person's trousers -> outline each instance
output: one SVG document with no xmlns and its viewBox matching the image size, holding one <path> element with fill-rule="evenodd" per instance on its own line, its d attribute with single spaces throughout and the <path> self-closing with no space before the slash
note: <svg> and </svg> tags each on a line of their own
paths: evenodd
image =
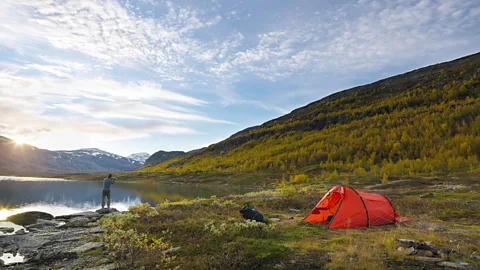
<svg viewBox="0 0 480 270">
<path fill-rule="evenodd" d="M 107 197 L 107 207 L 110 208 L 110 198 L 111 198 L 110 194 L 110 190 L 103 190 L 102 193 L 102 208 L 104 208 L 105 204 L 105 197 Z"/>
</svg>

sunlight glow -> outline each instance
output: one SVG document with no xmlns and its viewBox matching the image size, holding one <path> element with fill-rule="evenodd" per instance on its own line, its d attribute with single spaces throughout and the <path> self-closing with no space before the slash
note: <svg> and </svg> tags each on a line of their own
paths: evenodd
<svg viewBox="0 0 480 270">
<path fill-rule="evenodd" d="M 22 138 L 17 138 L 14 140 L 16 145 L 19 146 L 23 145 L 24 143 L 25 145 L 25 140 Z"/>
<path fill-rule="evenodd" d="M 5 209 L 0 209 L 0 221 L 5 220 L 6 220 L 7 217 L 13 214 L 12 211 Z"/>
</svg>

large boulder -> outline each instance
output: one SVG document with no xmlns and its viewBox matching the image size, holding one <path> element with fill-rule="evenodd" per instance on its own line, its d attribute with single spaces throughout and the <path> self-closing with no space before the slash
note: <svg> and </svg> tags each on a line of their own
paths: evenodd
<svg viewBox="0 0 480 270">
<path fill-rule="evenodd" d="M 65 224 L 60 227 L 87 227 L 90 222 L 90 219 L 86 217 L 78 217 L 70 219 L 66 224 Z"/>
<path fill-rule="evenodd" d="M 9 221 L 15 224 L 23 226 L 31 225 L 36 223 L 38 219 L 48 220 L 52 220 L 54 218 L 53 215 L 44 212 L 32 211 L 28 211 L 30 212 L 26 212 L 14 215 L 7 217 L 7 221 Z"/>
</svg>

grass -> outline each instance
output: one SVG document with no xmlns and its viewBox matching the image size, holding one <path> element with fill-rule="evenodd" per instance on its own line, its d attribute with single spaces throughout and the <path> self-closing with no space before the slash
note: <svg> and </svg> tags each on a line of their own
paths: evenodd
<svg viewBox="0 0 480 270">
<path fill-rule="evenodd" d="M 316 269 L 320 268 L 335 269 L 379 269 L 404 267 L 411 268 L 434 268 L 435 264 L 415 261 L 415 256 L 408 255 L 400 249 L 396 239 L 402 238 L 433 242 L 436 247 L 460 250 L 460 253 L 452 253 L 444 260 L 469 262 L 474 267 L 480 267 L 479 262 L 470 258 L 471 253 L 480 251 L 480 232 L 478 207 L 480 200 L 478 193 L 480 185 L 474 178 L 463 183 L 472 189 L 451 190 L 437 189 L 437 185 L 446 182 L 455 184 L 455 179 L 446 178 L 423 180 L 429 181 L 429 185 L 399 186 L 373 191 L 386 195 L 392 202 L 397 212 L 403 216 L 411 218 L 411 222 L 397 225 L 374 227 L 366 229 L 328 230 L 323 226 L 302 222 L 303 218 L 313 207 L 332 184 L 316 184 L 286 185 L 274 190 L 264 190 L 218 198 L 217 197 L 160 203 L 154 209 L 155 213 L 137 212 L 124 220 L 118 217 L 105 218 L 114 220 L 113 228 L 133 229 L 140 234 L 147 234 L 150 239 L 162 239 L 169 246 L 182 248 L 178 251 L 167 255 L 168 259 L 153 256 L 161 251 L 145 254 L 139 253 L 133 265 L 119 263 L 126 269 L 144 268 L 219 269 Z M 252 204 L 268 218 L 280 218 L 281 222 L 272 222 L 268 225 L 245 223 L 238 210 L 246 203 Z M 419 222 L 443 226 L 447 231 L 439 232 L 418 227 Z M 361 190 L 365 188 L 365 184 L 380 183 L 381 179 L 365 181 L 350 179 L 354 186 Z M 420 200 L 420 195 L 433 192 L 435 197 Z M 300 212 L 292 212 L 289 208 L 298 208 Z M 122 262 L 122 256 L 111 259 Z"/>
</svg>

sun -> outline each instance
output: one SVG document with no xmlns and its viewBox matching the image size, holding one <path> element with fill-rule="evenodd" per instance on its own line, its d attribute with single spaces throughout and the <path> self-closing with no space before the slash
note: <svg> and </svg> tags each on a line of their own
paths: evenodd
<svg viewBox="0 0 480 270">
<path fill-rule="evenodd" d="M 16 138 L 14 141 L 17 146 L 21 146 L 21 145 L 25 144 L 25 140 L 22 138 Z"/>
</svg>

